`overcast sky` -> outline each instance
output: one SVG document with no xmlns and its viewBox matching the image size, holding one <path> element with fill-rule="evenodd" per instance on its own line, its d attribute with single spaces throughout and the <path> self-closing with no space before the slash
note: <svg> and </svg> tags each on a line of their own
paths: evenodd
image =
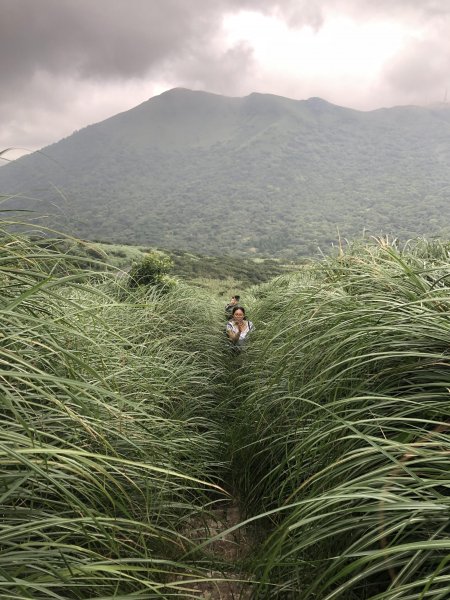
<svg viewBox="0 0 450 600">
<path fill-rule="evenodd" d="M 255 91 L 302 99 L 317 95 L 335 104 L 362 110 L 405 104 L 425 104 L 446 101 L 450 86 L 450 0 L 0 0 L 0 152 L 7 147 L 37 149 L 57 141 L 76 130 L 131 108 L 170 88 L 183 87 L 233 96 L 243 96 Z"/>
</svg>

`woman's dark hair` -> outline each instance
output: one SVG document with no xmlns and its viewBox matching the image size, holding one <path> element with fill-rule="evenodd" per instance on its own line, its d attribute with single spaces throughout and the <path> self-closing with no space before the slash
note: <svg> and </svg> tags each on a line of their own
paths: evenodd
<svg viewBox="0 0 450 600">
<path fill-rule="evenodd" d="M 240 299 L 240 296 L 239 295 L 235 295 L 231 297 L 237 301 L 241 300 Z"/>
<path fill-rule="evenodd" d="M 241 306 L 237 305 L 233 307 L 232 312 L 233 317 L 234 315 L 237 310 L 241 310 L 245 317 L 245 309 Z"/>
</svg>

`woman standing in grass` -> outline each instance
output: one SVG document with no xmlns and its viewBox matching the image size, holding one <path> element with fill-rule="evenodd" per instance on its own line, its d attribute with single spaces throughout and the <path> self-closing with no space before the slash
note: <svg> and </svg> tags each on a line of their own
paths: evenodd
<svg viewBox="0 0 450 600">
<path fill-rule="evenodd" d="M 227 323 L 226 332 L 229 339 L 239 350 L 245 342 L 247 336 L 254 328 L 253 323 L 245 318 L 245 309 L 237 305 L 232 310 L 232 314 L 231 318 Z"/>
</svg>

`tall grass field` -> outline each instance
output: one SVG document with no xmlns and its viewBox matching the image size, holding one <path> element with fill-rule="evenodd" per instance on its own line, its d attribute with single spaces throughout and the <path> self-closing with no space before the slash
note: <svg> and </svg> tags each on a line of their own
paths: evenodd
<svg viewBox="0 0 450 600">
<path fill-rule="evenodd" d="M 224 302 L 205 288 L 178 281 L 169 286 L 147 285 L 131 286 L 110 267 L 81 268 L 76 252 L 32 241 L 36 236 L 18 235 L 13 218 L 3 218 L 0 235 L 0 599 L 120 599 L 193 598 L 319 600 L 445 600 L 450 596 L 450 243 L 421 240 L 402 245 L 386 240 L 361 242 L 246 291 L 242 301 L 256 327 L 241 355 L 231 353 L 224 335 Z M 230 506 L 237 506 L 238 522 L 217 518 Z M 241 532 L 241 547 L 231 553 L 227 540 Z"/>
</svg>

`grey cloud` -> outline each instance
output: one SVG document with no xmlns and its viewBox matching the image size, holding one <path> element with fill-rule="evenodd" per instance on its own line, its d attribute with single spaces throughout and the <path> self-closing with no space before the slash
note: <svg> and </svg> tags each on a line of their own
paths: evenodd
<svg viewBox="0 0 450 600">
<path fill-rule="evenodd" d="M 134 0 L 130 3 L 119 0 L 76 0 L 6 0 L 2 0 L 0 27 L 0 64 L 2 75 L 12 79 L 29 75 L 41 68 L 53 73 L 72 72 L 89 77 L 116 77 L 141 75 L 159 59 L 182 51 L 185 44 L 206 24 L 202 14 L 209 12 L 188 8 L 190 4 L 168 0 L 156 3 L 145 0 Z"/>
<path fill-rule="evenodd" d="M 389 65 L 385 72 L 386 81 L 396 94 L 400 93 L 403 97 L 410 97 L 413 102 L 420 98 L 437 101 L 442 99 L 445 91 L 450 85 L 450 49 L 445 44 L 439 43 L 439 36 L 428 40 L 417 40 L 412 44 Z"/>
</svg>

